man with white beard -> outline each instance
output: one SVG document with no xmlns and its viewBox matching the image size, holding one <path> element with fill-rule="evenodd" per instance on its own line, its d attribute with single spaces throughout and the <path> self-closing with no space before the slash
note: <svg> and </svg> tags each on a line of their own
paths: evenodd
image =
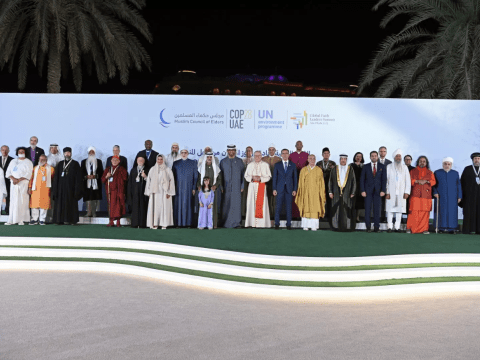
<svg viewBox="0 0 480 360">
<path fill-rule="evenodd" d="M 50 145 L 50 148 L 49 153 L 47 157 L 47 163 L 54 168 L 56 167 L 56 166 L 59 162 L 64 160 L 64 156 L 59 152 L 58 146 L 59 145 L 54 143 Z"/>
<path fill-rule="evenodd" d="M 48 164 L 46 155 L 42 154 L 39 158 L 39 164 L 34 167 L 32 177 L 29 183 L 29 188 L 28 192 L 31 196 L 30 201 L 30 206 L 32 214 L 30 224 L 28 225 L 37 225 L 35 224 L 45 225 L 45 222 L 47 214 L 47 210 L 51 208 L 51 187 L 55 169 Z"/>
<path fill-rule="evenodd" d="M 179 144 L 175 142 L 174 142 L 171 147 L 171 153 L 167 155 L 165 161 L 165 165 L 172 169 L 173 165 L 174 162 L 181 159 L 182 158 L 180 153 L 179 152 Z"/>
<path fill-rule="evenodd" d="M 28 189 L 29 181 L 32 175 L 33 167 L 33 163 L 25 156 L 27 149 L 24 147 L 19 147 L 16 151 L 17 159 L 12 160 L 9 165 L 5 176 L 10 179 L 11 183 L 10 206 L 10 210 L 8 219 L 6 225 L 10 225 L 18 223 L 20 225 L 24 225 L 24 222 L 29 222 L 30 218 L 29 205 L 29 198 Z"/>
<path fill-rule="evenodd" d="M 402 153 L 401 149 L 397 149 L 393 154 L 394 162 L 387 165 L 386 203 L 387 223 L 388 228 L 387 232 L 391 233 L 393 228 L 393 216 L 395 213 L 395 231 L 399 233 L 402 215 L 402 213 L 407 213 L 406 200 L 409 196 L 411 191 L 411 185 L 410 174 L 408 168 L 405 164 L 402 164 Z"/>
<path fill-rule="evenodd" d="M 210 146 L 206 146 L 204 149 L 203 155 L 199 158 L 198 163 L 198 167 L 200 168 L 206 159 L 207 155 L 207 153 L 213 153 L 213 148 Z M 218 168 L 220 161 L 217 156 L 212 155 L 217 166 Z"/>
<path fill-rule="evenodd" d="M 96 217 L 96 212 L 98 201 L 102 199 L 102 183 L 100 180 L 104 172 L 102 161 L 96 158 L 96 151 L 95 147 L 91 146 L 88 149 L 88 158 L 81 161 L 82 176 L 84 185 L 83 190 L 83 200 L 87 205 L 87 217 Z"/>
</svg>

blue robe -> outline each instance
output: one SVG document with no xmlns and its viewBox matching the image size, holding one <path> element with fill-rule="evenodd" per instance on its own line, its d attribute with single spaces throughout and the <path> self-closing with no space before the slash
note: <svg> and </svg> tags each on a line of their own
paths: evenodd
<svg viewBox="0 0 480 360">
<path fill-rule="evenodd" d="M 439 212 L 438 226 L 440 230 L 447 231 L 452 231 L 458 228 L 458 199 L 462 199 L 462 190 L 458 171 L 451 170 L 447 173 L 444 169 L 440 169 L 434 172 L 437 184 L 433 188 L 433 194 L 439 194 L 439 200 L 435 197 L 434 206 L 434 223 L 435 227 L 437 223 L 437 201 L 439 201 Z"/>
<path fill-rule="evenodd" d="M 184 160 L 182 159 L 174 162 L 173 165 L 172 170 L 175 180 L 176 194 L 174 197 L 174 205 L 173 214 L 175 226 L 191 226 L 192 222 L 195 200 L 192 190 L 196 190 L 196 186 L 198 173 L 197 168 L 197 161 L 189 159 Z"/>
<path fill-rule="evenodd" d="M 241 191 L 244 186 L 244 173 L 245 169 L 243 161 L 238 157 L 231 159 L 227 157 L 220 161 L 220 168 L 223 175 L 223 186 L 224 192 L 222 198 L 222 225 L 226 228 L 232 228 L 241 226 Z"/>
</svg>

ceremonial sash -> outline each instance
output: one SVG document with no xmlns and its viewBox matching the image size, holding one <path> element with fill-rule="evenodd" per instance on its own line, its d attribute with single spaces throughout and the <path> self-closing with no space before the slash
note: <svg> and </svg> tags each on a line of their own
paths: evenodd
<svg viewBox="0 0 480 360">
<path fill-rule="evenodd" d="M 263 213 L 264 197 L 265 187 L 265 183 L 258 183 L 258 188 L 256 202 L 255 218 L 263 218 Z"/>
</svg>

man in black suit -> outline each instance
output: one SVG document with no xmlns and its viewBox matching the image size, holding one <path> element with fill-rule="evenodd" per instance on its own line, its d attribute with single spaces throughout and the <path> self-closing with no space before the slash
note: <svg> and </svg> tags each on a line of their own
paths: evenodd
<svg viewBox="0 0 480 360">
<path fill-rule="evenodd" d="M 45 154 L 43 149 L 38 147 L 37 148 L 38 139 L 35 135 L 30 138 L 30 147 L 27 147 L 27 148 L 25 156 L 26 158 L 32 161 L 34 167 L 38 165 L 39 159 L 40 156 Z"/>
<path fill-rule="evenodd" d="M 120 146 L 118 145 L 114 145 L 113 150 L 113 156 L 108 157 L 106 163 L 106 167 L 104 168 L 111 167 L 111 160 L 114 155 L 119 156 L 120 160 L 120 161 L 119 165 L 123 167 L 127 170 L 127 174 L 129 172 L 127 158 L 123 156 L 120 155 Z"/>
<path fill-rule="evenodd" d="M 415 167 L 411 165 L 412 161 L 412 156 L 407 154 L 407 155 L 404 156 L 404 162 L 408 169 L 410 171 L 415 168 Z M 407 201 L 408 203 L 408 198 Z M 408 210 L 408 207 L 407 208 Z"/>
<path fill-rule="evenodd" d="M 135 162 L 136 164 L 136 159 L 141 156 L 147 159 L 148 168 L 152 168 L 156 164 L 156 160 L 158 153 L 152 149 L 153 143 L 151 140 L 146 140 L 145 143 L 145 150 L 139 151 L 136 157 Z"/>
<path fill-rule="evenodd" d="M 0 166 L 4 172 L 4 174 L 5 174 L 10 163 L 13 159 L 13 158 L 8 155 L 9 153 L 9 148 L 7 145 L 3 145 L 0 149 L 1 153 L 0 162 Z M 5 178 L 5 183 L 7 190 L 6 205 L 5 210 L 7 216 L 9 214 L 10 196 L 10 180 L 9 178 Z M 0 205 L 0 212 L 1 210 L 1 203 Z"/>
<path fill-rule="evenodd" d="M 386 166 L 382 164 L 378 161 L 378 153 L 373 150 L 370 154 L 371 163 L 364 165 L 360 177 L 360 186 L 361 194 L 365 199 L 365 221 L 367 232 L 371 232 L 371 223 L 370 214 L 372 205 L 373 205 L 374 219 L 374 231 L 379 233 L 380 213 L 380 208 L 382 199 L 385 195 L 386 191 L 386 183 L 387 179 Z"/>
</svg>

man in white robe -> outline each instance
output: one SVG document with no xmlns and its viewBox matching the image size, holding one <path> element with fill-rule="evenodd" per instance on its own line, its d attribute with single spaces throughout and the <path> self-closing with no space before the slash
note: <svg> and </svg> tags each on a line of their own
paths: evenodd
<svg viewBox="0 0 480 360">
<path fill-rule="evenodd" d="M 180 153 L 179 150 L 179 144 L 175 142 L 174 142 L 171 147 L 171 153 L 166 156 L 165 161 L 165 165 L 171 169 L 172 169 L 173 165 L 174 162 L 181 159 L 182 158 Z"/>
<path fill-rule="evenodd" d="M 145 195 L 150 197 L 149 198 L 147 217 L 147 226 L 153 229 L 157 229 L 160 225 L 164 230 L 169 226 L 174 225 L 173 216 L 172 196 L 175 196 L 175 184 L 172 170 L 164 164 L 164 156 L 158 153 L 156 165 L 149 170 L 145 191 Z"/>
<path fill-rule="evenodd" d="M 7 195 L 7 191 L 5 179 L 5 174 L 1 167 L 0 170 L 0 211 L 3 203 L 3 199 L 6 199 Z"/>
<path fill-rule="evenodd" d="M 210 146 L 206 146 L 204 149 L 203 155 L 199 158 L 198 162 L 198 166 L 200 169 L 202 165 L 206 159 L 207 153 L 213 153 L 213 148 Z M 213 156 L 216 165 L 217 165 L 218 168 L 219 166 L 220 161 L 218 157 L 214 156 L 214 153 Z"/>
<path fill-rule="evenodd" d="M 245 220 L 245 227 L 270 228 L 271 226 L 270 216 L 266 188 L 266 183 L 272 178 L 271 174 L 270 167 L 267 163 L 262 161 L 262 155 L 261 151 L 255 151 L 254 156 L 254 162 L 252 162 L 247 166 L 244 177 L 249 183 L 247 202 L 247 208 Z M 259 207 L 259 211 L 257 213 L 257 206 Z M 260 205 L 262 210 L 260 213 Z"/>
<path fill-rule="evenodd" d="M 20 146 L 16 151 L 18 158 L 11 161 L 6 172 L 5 176 L 11 180 L 11 185 L 10 210 L 8 219 L 6 225 L 10 225 L 15 224 L 24 225 L 24 222 L 30 222 L 29 200 L 28 187 L 30 178 L 32 177 L 33 169 L 33 163 L 25 157 L 26 152 L 26 148 Z"/>
<path fill-rule="evenodd" d="M 402 214 L 407 212 L 406 201 L 410 194 L 411 190 L 411 185 L 410 174 L 408 168 L 405 164 L 402 164 L 402 153 L 401 149 L 397 149 L 393 154 L 394 162 L 388 165 L 387 166 L 386 204 L 387 222 L 388 229 L 387 232 L 392 232 L 393 226 L 393 216 L 395 213 L 395 230 L 396 232 L 400 231 L 400 227 Z"/>
<path fill-rule="evenodd" d="M 56 166 L 59 162 L 64 160 L 64 156 L 59 151 L 58 144 L 54 143 L 50 145 L 49 153 L 47 157 L 47 163 L 54 168 L 56 167 Z"/>
</svg>

